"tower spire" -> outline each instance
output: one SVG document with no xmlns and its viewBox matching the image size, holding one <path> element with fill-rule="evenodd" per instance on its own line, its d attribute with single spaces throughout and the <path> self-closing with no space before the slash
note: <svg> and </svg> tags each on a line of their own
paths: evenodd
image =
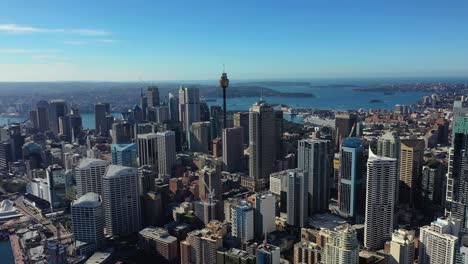
<svg viewBox="0 0 468 264">
<path fill-rule="evenodd" d="M 223 90 L 223 119 L 224 123 L 223 124 L 223 128 L 226 128 L 227 126 L 227 119 L 226 101 L 226 90 L 229 85 L 229 80 L 225 71 L 225 66 L 223 63 L 223 70 L 219 83 Z"/>
</svg>

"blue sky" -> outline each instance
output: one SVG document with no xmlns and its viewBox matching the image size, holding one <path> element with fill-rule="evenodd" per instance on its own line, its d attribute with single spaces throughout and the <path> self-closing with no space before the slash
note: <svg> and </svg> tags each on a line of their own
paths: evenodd
<svg viewBox="0 0 468 264">
<path fill-rule="evenodd" d="M 408 1 L 290 0 L 249 1 L 244 0 L 197 1 L 193 0 L 119 1 L 102 0 L 52 1 L 0 0 L 0 81 L 99 80 L 129 81 L 136 80 L 200 80 L 217 79 L 224 63 L 231 79 L 387 77 L 433 77 L 468 76 L 468 29 L 468 1 Z"/>
</svg>

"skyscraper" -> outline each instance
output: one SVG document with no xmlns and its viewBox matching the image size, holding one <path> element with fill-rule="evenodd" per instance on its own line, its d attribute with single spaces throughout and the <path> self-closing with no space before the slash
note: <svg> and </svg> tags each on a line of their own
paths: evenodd
<svg viewBox="0 0 468 264">
<path fill-rule="evenodd" d="M 175 133 L 172 131 L 167 131 L 161 132 L 156 133 L 158 153 L 158 167 L 159 175 L 173 175 L 172 170 L 176 160 L 176 154 Z"/>
<path fill-rule="evenodd" d="M 108 103 L 99 103 L 95 104 L 95 129 L 97 134 L 100 135 L 104 136 L 108 136 L 109 131 L 110 127 L 108 127 L 108 122 L 106 118 L 106 116 L 110 114 L 110 104 Z"/>
<path fill-rule="evenodd" d="M 170 116 L 169 107 L 164 105 L 165 106 L 159 106 L 155 107 L 156 119 L 155 121 L 159 123 L 162 123 L 170 119 Z"/>
<path fill-rule="evenodd" d="M 255 211 L 254 222 L 255 226 L 254 230 L 256 239 L 259 239 L 264 236 L 265 232 L 270 233 L 276 230 L 275 220 L 276 206 L 276 200 L 271 192 L 259 192 L 255 194 Z"/>
<path fill-rule="evenodd" d="M 37 104 L 37 111 L 36 109 L 37 115 L 37 119 L 38 127 L 39 132 L 44 132 L 49 130 L 50 129 L 49 114 L 49 105 L 47 101 L 39 101 Z"/>
<path fill-rule="evenodd" d="M 462 226 L 466 227 L 468 222 L 466 216 L 466 206 L 468 203 L 468 174 L 466 169 L 468 165 L 468 108 L 461 108 L 459 107 L 454 107 L 454 117 L 452 145 L 449 151 L 446 196 L 446 214 L 462 221 Z"/>
<path fill-rule="evenodd" d="M 51 207 L 52 212 L 54 211 L 63 209 L 67 207 L 66 192 L 66 176 L 64 171 L 61 166 L 55 164 L 48 167 L 46 171 L 47 178 L 47 182 L 49 189 L 49 200 Z"/>
<path fill-rule="evenodd" d="M 324 251 L 324 255 L 322 259 L 324 263 L 331 264 L 339 264 L 343 263 L 352 264 L 359 264 L 359 243 L 357 239 L 357 235 L 356 231 L 352 226 L 348 224 L 344 224 L 335 228 L 331 230 L 325 230 L 329 235 L 328 241 L 325 246 Z"/>
<path fill-rule="evenodd" d="M 101 198 L 98 194 L 89 192 L 73 202 L 71 206 L 71 213 L 73 234 L 76 246 L 86 242 L 86 246 L 81 251 L 82 255 L 89 256 L 97 250 L 102 248 L 105 244 L 104 231 L 104 215 Z"/>
<path fill-rule="evenodd" d="M 179 102 L 178 97 L 175 96 L 171 93 L 170 92 L 168 98 L 169 116 L 172 121 L 179 121 L 179 110 L 178 106 Z"/>
<path fill-rule="evenodd" d="M 148 100 L 147 96 L 144 96 L 143 93 L 143 89 L 141 89 L 140 98 L 140 103 L 139 105 L 142 112 L 142 116 L 143 120 L 147 120 L 147 114 Z"/>
<path fill-rule="evenodd" d="M 423 160 L 425 144 L 423 139 L 401 139 L 400 157 L 399 172 L 400 179 L 399 190 L 399 203 L 403 203 L 412 206 L 415 204 L 415 200 L 419 199 L 419 195 L 417 192 L 418 181 L 421 177 L 424 160 Z"/>
<path fill-rule="evenodd" d="M 126 167 L 115 165 L 110 165 L 107 169 L 102 185 L 103 193 L 102 197 L 105 216 L 105 225 L 107 233 L 111 236 L 128 235 L 139 231 L 141 224 L 141 214 L 138 179 L 138 172 L 136 168 Z"/>
<path fill-rule="evenodd" d="M 106 170 L 109 165 L 109 162 L 104 160 L 88 158 L 83 158 L 85 159 L 81 159 L 78 165 L 74 171 L 75 175 L 77 192 L 76 196 L 79 198 L 87 193 L 95 193 L 102 196 L 102 180 Z"/>
<path fill-rule="evenodd" d="M 159 90 L 157 86 L 149 86 L 147 89 L 147 103 L 148 107 L 156 107 L 160 105 L 160 103 Z"/>
<path fill-rule="evenodd" d="M 112 164 L 117 165 L 129 167 L 136 167 L 138 166 L 137 159 L 137 146 L 134 142 L 130 144 L 112 144 L 111 146 L 111 150 Z"/>
<path fill-rule="evenodd" d="M 394 158 L 398 160 L 400 155 L 400 139 L 399 137 L 396 133 L 388 132 L 378 139 L 377 146 L 377 155 L 387 157 Z"/>
<path fill-rule="evenodd" d="M 210 124 L 210 132 L 213 138 L 220 137 L 223 125 L 222 123 L 223 121 L 223 111 L 221 107 L 217 105 L 212 105 L 210 108 L 210 120 L 209 118 Z"/>
<path fill-rule="evenodd" d="M 243 142 L 246 144 L 250 143 L 249 142 L 249 113 L 247 112 L 236 112 L 235 114 L 234 112 L 233 119 L 234 127 L 242 127 L 243 129 Z"/>
<path fill-rule="evenodd" d="M 82 118 L 79 113 L 75 112 L 77 113 L 73 112 L 69 117 L 71 134 L 71 138 L 72 142 L 77 142 L 83 129 L 82 122 Z"/>
<path fill-rule="evenodd" d="M 157 141 L 157 133 L 149 133 L 147 134 L 141 134 L 137 136 L 138 148 L 139 166 L 147 165 L 152 166 L 154 171 L 158 171 L 157 168 L 158 164 Z"/>
<path fill-rule="evenodd" d="M 209 128 L 211 123 L 207 122 L 193 122 L 191 128 L 191 133 L 190 140 L 191 138 L 190 146 L 190 150 L 193 152 L 200 152 L 207 153 L 209 152 L 210 134 Z"/>
<path fill-rule="evenodd" d="M 330 143 L 328 140 L 312 139 L 299 140 L 298 159 L 298 168 L 304 171 L 308 176 L 308 214 L 309 216 L 320 211 L 328 209 L 330 172 L 331 165 L 330 156 Z"/>
<path fill-rule="evenodd" d="M 115 144 L 127 144 L 132 143 L 133 125 L 125 121 L 121 122 L 117 122 L 112 124 L 112 143 Z"/>
<path fill-rule="evenodd" d="M 343 114 L 337 114 L 335 117 L 335 121 L 336 135 L 338 140 L 343 138 L 356 136 L 356 129 L 352 134 L 352 128 L 356 125 L 357 121 L 357 118 L 355 114 L 345 113 L 341 113 Z"/>
<path fill-rule="evenodd" d="M 458 245 L 458 237 L 461 225 L 459 220 L 451 218 L 440 217 L 429 226 L 420 227 L 419 261 L 420 264 L 444 263 L 445 264 L 454 264 L 456 252 Z"/>
<path fill-rule="evenodd" d="M 287 220 L 288 224 L 292 226 L 303 227 L 307 226 L 308 210 L 308 177 L 307 172 L 298 169 L 288 171 L 287 186 L 288 186 L 287 197 Z"/>
<path fill-rule="evenodd" d="M 415 255 L 415 235 L 414 231 L 410 231 L 402 229 L 398 229 L 392 234 L 392 238 L 390 246 L 390 255 L 389 264 L 399 264 L 414 263 Z"/>
<path fill-rule="evenodd" d="M 367 163 L 367 175 L 365 213 L 365 222 L 364 247 L 375 250 L 382 249 L 386 241 L 390 240 L 393 230 L 393 224 L 395 201 L 394 192 L 395 188 L 396 166 L 397 168 L 396 159 L 387 157 L 377 156 L 369 149 L 369 157 Z"/>
<path fill-rule="evenodd" d="M 58 135 L 60 139 L 62 139 L 67 142 L 71 142 L 72 137 L 72 133 L 70 125 L 70 115 L 65 115 L 67 116 L 62 116 L 58 118 L 58 127 L 59 127 L 58 131 Z"/>
<path fill-rule="evenodd" d="M 249 166 L 249 171 L 250 177 L 256 180 L 268 178 L 270 174 L 274 171 L 274 164 L 276 155 L 275 152 L 275 142 L 276 144 L 275 135 L 275 117 L 273 109 L 270 105 L 263 101 L 259 101 L 254 104 L 250 110 L 249 115 L 249 147 L 250 151 Z"/>
<path fill-rule="evenodd" d="M 360 138 L 347 138 L 342 141 L 340 156 L 340 164 L 338 202 L 340 211 L 349 217 L 353 218 L 358 217 L 364 217 L 365 194 L 363 173 L 364 175 L 365 164 L 363 146 L 364 141 Z"/>
<path fill-rule="evenodd" d="M 236 206 L 231 209 L 232 236 L 237 237 L 240 241 L 244 242 L 252 240 L 254 237 L 254 211 L 253 207 L 244 200 Z"/>
<path fill-rule="evenodd" d="M 64 117 L 67 113 L 67 108 L 66 104 L 64 100 L 51 100 L 49 104 L 49 115 L 50 129 L 56 136 L 59 132 L 59 119 L 60 117 Z"/>
<path fill-rule="evenodd" d="M 179 114 L 180 120 L 183 124 L 183 129 L 186 133 L 187 137 L 187 142 L 190 144 L 191 143 L 190 138 L 191 135 L 190 130 L 192 123 L 200 121 L 200 103 L 199 88 L 187 88 L 181 87 L 179 91 Z"/>
<path fill-rule="evenodd" d="M 223 129 L 222 137 L 222 141 L 223 147 L 222 146 L 223 156 L 224 170 L 232 173 L 235 172 L 239 172 L 243 170 L 243 166 L 242 166 L 244 154 L 243 139 L 243 127 L 235 127 L 233 128 L 229 128 Z"/>
<path fill-rule="evenodd" d="M 383 136 L 378 139 L 377 146 L 377 155 L 380 156 L 388 157 L 397 159 L 397 166 L 401 165 L 399 161 L 400 159 L 400 138 L 397 133 L 393 132 L 386 132 Z M 397 167 L 397 172 L 395 194 L 395 201 L 397 202 L 399 199 L 400 178 L 399 175 L 400 171 Z"/>
</svg>

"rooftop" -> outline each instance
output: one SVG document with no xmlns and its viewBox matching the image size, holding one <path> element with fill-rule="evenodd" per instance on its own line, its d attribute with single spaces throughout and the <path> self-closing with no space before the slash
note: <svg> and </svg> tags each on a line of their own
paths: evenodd
<svg viewBox="0 0 468 264">
<path fill-rule="evenodd" d="M 104 166 L 109 164 L 109 162 L 104 160 L 91 158 L 84 158 L 82 159 L 81 159 L 77 168 L 81 169 L 88 168 L 92 166 Z"/>
<path fill-rule="evenodd" d="M 172 243 L 177 241 L 177 238 L 169 235 L 168 231 L 166 229 L 154 227 L 147 227 L 139 232 L 140 235 L 146 238 L 153 239 L 151 240 L 156 240 L 167 243 Z"/>
<path fill-rule="evenodd" d="M 91 193 L 86 193 L 86 194 L 80 197 L 80 198 L 73 202 L 72 206 L 93 206 L 91 207 L 100 206 L 101 204 L 101 198 L 98 194 L 90 192 Z"/>
</svg>

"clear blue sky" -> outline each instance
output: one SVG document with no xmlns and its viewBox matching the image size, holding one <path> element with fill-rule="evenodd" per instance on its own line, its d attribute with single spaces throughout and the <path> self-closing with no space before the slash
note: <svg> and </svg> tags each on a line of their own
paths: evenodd
<svg viewBox="0 0 468 264">
<path fill-rule="evenodd" d="M 442 76 L 468 76 L 468 1 L 335 0 L 261 0 L 178 1 L 174 0 L 136 1 L 92 0 L 63 1 L 0 0 L 0 81 L 85 80 L 205 80 L 218 78 L 224 63 L 231 79 L 308 78 Z"/>
</svg>

